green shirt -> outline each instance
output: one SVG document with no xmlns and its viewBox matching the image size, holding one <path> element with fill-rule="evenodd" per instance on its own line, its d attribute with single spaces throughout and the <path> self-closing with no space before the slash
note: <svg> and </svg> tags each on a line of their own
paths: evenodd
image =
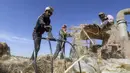
<svg viewBox="0 0 130 73">
<path fill-rule="evenodd" d="M 65 33 L 61 28 L 60 32 L 60 36 L 65 39 L 66 39 L 67 35 L 67 33 Z"/>
</svg>

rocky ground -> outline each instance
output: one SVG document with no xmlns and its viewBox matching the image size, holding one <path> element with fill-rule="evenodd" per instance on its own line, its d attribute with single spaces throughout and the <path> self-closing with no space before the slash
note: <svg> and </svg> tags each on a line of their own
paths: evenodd
<svg viewBox="0 0 130 73">
<path fill-rule="evenodd" d="M 9 57 L 5 59 L 4 58 L 0 60 L 0 73 L 35 73 L 34 70 L 33 65 L 33 61 L 29 60 L 29 58 L 20 57 L 12 56 L 10 57 Z M 45 56 L 39 56 L 37 60 L 38 72 L 39 73 L 51 73 L 51 56 L 47 55 Z M 53 66 L 54 70 L 54 73 L 63 73 L 65 69 L 65 62 L 66 61 L 57 59 L 55 60 L 54 61 L 54 68 Z M 72 63 L 71 61 L 67 61 L 66 63 L 66 67 L 70 66 Z"/>
</svg>

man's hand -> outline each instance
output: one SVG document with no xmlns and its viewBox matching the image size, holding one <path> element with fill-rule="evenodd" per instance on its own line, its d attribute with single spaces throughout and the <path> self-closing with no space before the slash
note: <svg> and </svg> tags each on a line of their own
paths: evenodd
<svg viewBox="0 0 130 73">
<path fill-rule="evenodd" d="M 48 26 L 44 26 L 44 27 L 46 31 L 47 32 L 51 32 L 52 30 L 52 26 L 50 25 L 46 25 Z"/>
</svg>

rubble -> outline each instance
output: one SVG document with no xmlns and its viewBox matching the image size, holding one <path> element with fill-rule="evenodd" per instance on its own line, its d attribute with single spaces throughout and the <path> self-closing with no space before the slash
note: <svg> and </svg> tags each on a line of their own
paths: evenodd
<svg viewBox="0 0 130 73">
<path fill-rule="evenodd" d="M 7 60 L 1 61 L 0 59 L 0 72 L 3 73 L 35 73 L 34 70 L 33 65 L 33 61 L 29 60 L 29 58 L 19 57 L 13 57 L 15 56 L 11 57 Z M 39 73 L 51 73 L 51 56 L 49 55 L 45 55 L 47 56 L 39 56 L 37 60 L 38 72 Z M 65 64 L 64 60 L 56 59 L 54 62 L 54 68 L 53 66 L 54 70 L 54 73 L 63 73 L 61 72 L 65 71 L 64 64 L 65 66 Z M 66 63 L 66 67 L 70 66 L 72 64 L 70 60 L 69 62 L 67 59 Z"/>
<path fill-rule="evenodd" d="M 107 29 L 103 30 L 105 29 L 100 29 L 100 27 L 99 25 L 91 24 L 83 24 L 80 26 L 76 26 L 69 29 L 73 31 L 72 33 L 71 31 L 71 34 L 74 39 L 73 38 L 73 43 L 74 45 L 78 45 L 79 46 L 75 46 L 75 48 L 78 52 L 78 54 L 80 57 L 84 55 L 88 55 L 89 56 L 93 55 L 93 56 L 97 57 L 98 61 L 97 59 L 97 64 L 99 65 L 100 69 L 98 70 L 102 71 L 98 73 L 128 73 L 130 72 L 129 68 L 130 64 L 129 65 L 130 61 L 128 61 L 130 57 L 129 51 L 129 47 L 130 41 L 128 40 L 122 40 L 122 37 L 121 39 L 119 32 L 120 34 L 119 28 L 118 30 L 118 25 L 114 24 L 109 27 L 107 27 Z M 89 72 L 90 68 L 87 64 L 88 63 L 81 62 L 81 66 L 83 66 L 89 69 L 89 70 L 85 69 L 85 71 L 83 68 L 83 71 L 88 72 L 93 73 L 97 73 L 92 70 L 94 69 L 91 69 L 91 72 L 90 71 Z M 78 43 L 82 43 L 82 40 L 86 41 L 89 40 L 91 41 L 90 47 L 87 47 L 82 44 L 78 44 Z M 98 39 L 103 41 L 102 44 L 102 45 L 95 44 L 93 40 L 91 39 Z M 73 51 L 70 52 L 70 58 L 71 56 L 74 60 L 74 57 L 76 53 Z M 80 72 L 78 68 L 79 67 L 75 68 L 75 66 L 77 66 L 76 64 L 74 67 L 76 70 L 73 71 Z M 121 60 L 126 61 L 127 61 L 127 64 L 123 63 L 121 63 Z M 76 35 L 75 33 L 76 31 Z M 89 43 L 87 43 L 85 43 L 87 44 Z M 87 57 L 86 59 L 88 59 Z M 114 62 L 113 60 L 114 58 Z M 125 64 L 125 68 L 124 66 Z M 84 27 L 81 27 L 82 26 Z M 84 52 L 81 52 L 82 51 Z"/>
</svg>

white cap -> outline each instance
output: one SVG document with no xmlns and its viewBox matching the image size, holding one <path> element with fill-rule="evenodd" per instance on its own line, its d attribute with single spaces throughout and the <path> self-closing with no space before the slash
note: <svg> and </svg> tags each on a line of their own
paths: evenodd
<svg viewBox="0 0 130 73">
<path fill-rule="evenodd" d="M 55 10 L 51 7 L 49 6 L 45 8 L 45 11 L 48 11 L 46 10 L 53 12 Z"/>
</svg>

